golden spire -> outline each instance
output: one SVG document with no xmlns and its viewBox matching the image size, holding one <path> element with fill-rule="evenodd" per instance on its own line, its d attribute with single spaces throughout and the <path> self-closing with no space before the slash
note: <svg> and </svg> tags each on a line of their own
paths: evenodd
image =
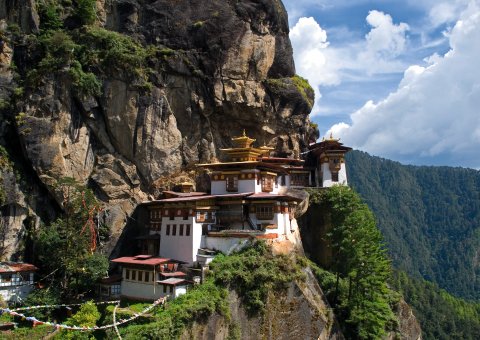
<svg viewBox="0 0 480 340">
<path fill-rule="evenodd" d="M 235 147 L 238 148 L 247 148 L 251 147 L 251 144 L 257 140 L 250 138 L 246 135 L 246 132 L 244 128 L 242 136 L 232 138 L 232 142 L 233 142 Z"/>
</svg>

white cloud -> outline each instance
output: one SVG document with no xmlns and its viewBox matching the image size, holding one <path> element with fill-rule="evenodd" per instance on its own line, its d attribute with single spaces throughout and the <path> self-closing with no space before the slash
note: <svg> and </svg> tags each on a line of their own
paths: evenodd
<svg viewBox="0 0 480 340">
<path fill-rule="evenodd" d="M 438 157 L 466 166 L 480 168 L 480 111 L 480 69 L 478 65 L 480 58 L 480 34 L 480 8 L 475 0 L 463 13 L 449 34 L 449 39 L 451 50 L 443 56 L 434 56 L 429 59 L 430 65 L 426 67 L 412 66 L 406 70 L 397 90 L 378 103 L 368 102 L 360 109 L 351 115 L 351 124 L 339 123 L 330 129 L 348 144 L 375 154 L 396 159 L 408 159 L 414 162 L 431 163 Z"/>
<path fill-rule="evenodd" d="M 407 41 L 405 34 L 409 27 L 406 23 L 394 24 L 390 15 L 377 11 L 370 11 L 366 18 L 367 22 L 372 28 L 363 40 L 351 43 L 341 47 L 330 45 L 327 38 L 327 33 L 316 21 L 313 17 L 303 17 L 291 28 L 290 33 L 297 73 L 308 79 L 315 92 L 316 100 L 311 116 L 319 115 L 322 111 L 319 104 L 321 96 L 319 86 L 332 86 L 340 84 L 344 78 L 351 80 L 351 77 L 369 78 L 372 74 L 400 72 L 407 66 L 397 58 L 405 49 Z"/>
<path fill-rule="evenodd" d="M 471 1 L 469 0 L 449 0 L 447 1 L 437 1 L 432 4 L 429 11 L 429 19 L 430 23 L 433 27 L 437 27 L 441 25 L 446 24 L 454 23 L 459 17 L 462 11 L 466 10 L 465 9 Z"/>
<path fill-rule="evenodd" d="M 321 96 L 319 89 L 319 85 L 329 85 L 338 84 L 340 81 L 336 65 L 331 63 L 332 59 L 327 59 L 327 55 L 326 50 L 329 44 L 327 40 L 327 34 L 312 17 L 302 17 L 290 31 L 290 38 L 292 43 L 296 65 L 296 70 L 298 74 L 308 78 L 310 85 L 315 89 L 316 105 L 313 111 L 318 112 L 318 102 Z"/>
<path fill-rule="evenodd" d="M 366 35 L 367 49 L 366 54 L 372 54 L 376 57 L 387 58 L 395 57 L 402 53 L 405 49 L 406 41 L 405 33 L 409 30 L 409 26 L 405 23 L 401 23 L 397 25 L 394 24 L 390 15 L 375 10 L 371 10 L 366 18 L 368 24 L 373 27 L 370 32 Z"/>
</svg>

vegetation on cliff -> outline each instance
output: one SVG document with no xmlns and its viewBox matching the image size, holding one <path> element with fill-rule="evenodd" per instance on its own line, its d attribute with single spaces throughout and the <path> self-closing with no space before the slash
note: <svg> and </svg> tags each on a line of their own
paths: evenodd
<svg viewBox="0 0 480 340">
<path fill-rule="evenodd" d="M 261 318 L 265 315 L 268 299 L 276 298 L 285 294 L 288 285 L 294 282 L 303 282 L 305 277 L 303 268 L 310 264 L 302 257 L 297 257 L 293 254 L 289 255 L 273 255 L 271 248 L 261 241 L 254 241 L 243 249 L 230 255 L 218 255 L 212 263 L 204 283 L 189 290 L 186 294 L 168 302 L 165 307 L 156 309 L 147 315 L 119 328 L 124 339 L 177 339 L 195 323 L 206 323 L 212 315 L 222 316 L 227 324 L 230 339 L 239 339 L 240 331 L 236 322 L 232 317 L 228 298 L 229 290 L 233 290 L 237 293 L 248 316 Z M 111 324 L 113 306 L 99 309 L 101 317 L 94 305 L 88 303 L 83 305 L 73 317 L 65 319 L 64 323 L 89 326 Z M 148 303 L 133 303 L 125 300 L 122 304 L 122 309 L 118 311 L 117 318 L 130 317 L 132 313 L 139 313 Z M 32 304 L 56 303 L 50 294 L 43 290 L 31 296 L 28 302 Z M 67 334 L 69 338 L 81 339 L 88 338 L 88 334 L 74 331 L 56 333 L 54 338 L 63 339 Z M 24 323 L 12 335 L 35 334 L 36 329 L 31 329 L 31 323 Z M 90 334 L 97 338 L 116 338 L 115 332 L 111 329 L 107 331 L 97 331 Z M 41 320 L 52 320 L 53 316 L 49 310 L 40 310 L 31 313 Z M 10 316 L 5 320 L 12 320 Z"/>
<path fill-rule="evenodd" d="M 71 178 L 66 178 L 58 181 L 56 188 L 64 197 L 63 207 L 64 215 L 48 226 L 43 226 L 32 236 L 35 249 L 35 254 L 43 274 L 48 275 L 49 289 L 60 291 L 62 296 L 66 298 L 71 298 L 77 295 L 91 292 L 94 287 L 92 283 L 105 276 L 109 266 L 107 256 L 96 250 L 96 243 L 108 237 L 108 227 L 96 223 L 97 213 L 101 211 L 99 205 L 92 191 L 79 184 Z"/>
<path fill-rule="evenodd" d="M 227 321 L 231 321 L 230 313 L 227 298 L 228 289 L 235 290 L 239 296 L 243 305 L 250 316 L 263 315 L 269 293 L 276 292 L 282 294 L 290 282 L 303 279 L 302 264 L 296 262 L 294 256 L 279 255 L 274 257 L 271 249 L 263 242 L 255 242 L 240 251 L 229 255 L 218 255 L 212 263 L 205 283 L 196 287 L 185 295 L 173 300 L 165 309 L 158 311 L 155 315 L 155 321 L 146 325 L 125 327 L 122 331 L 127 339 L 152 339 L 171 339 L 178 338 L 187 327 L 195 322 L 205 322 L 211 315 L 215 313 L 225 316 Z M 230 331 L 234 332 L 235 328 L 233 324 Z"/>
<path fill-rule="evenodd" d="M 312 221 L 312 223 L 327 223 L 317 229 L 326 228 L 325 242 L 322 246 L 330 248 L 331 253 L 326 262 L 322 264 L 325 269 L 316 268 L 315 273 L 342 326 L 344 334 L 347 338 L 358 338 L 365 339 L 380 338 L 389 331 L 395 330 L 397 322 L 392 309 L 398 298 L 392 290 L 386 285 L 391 273 L 390 262 L 386 254 L 381 235 L 376 226 L 374 216 L 367 206 L 361 200 L 358 194 L 346 186 L 335 186 L 331 188 L 319 190 L 310 190 L 310 209 L 317 209 L 323 211 L 324 221 Z"/>
<path fill-rule="evenodd" d="M 357 190 L 365 201 L 374 212 L 380 228 L 385 238 L 394 266 L 415 277 L 420 277 L 436 283 L 442 288 L 453 294 L 464 298 L 476 300 L 480 299 L 480 266 L 478 260 L 478 250 L 480 246 L 480 171 L 471 169 L 442 167 L 408 166 L 388 160 L 370 156 L 362 152 L 354 151 L 347 154 L 346 163 L 351 186 Z"/>
<path fill-rule="evenodd" d="M 415 279 L 411 278 L 404 272 L 395 271 L 392 283 L 393 287 L 403 294 L 404 298 L 413 309 L 421 325 L 423 339 L 428 340 L 466 339 L 471 340 L 478 339 L 480 334 L 480 304 L 466 301 L 455 297 L 451 295 L 437 285 L 421 279 Z"/>
<path fill-rule="evenodd" d="M 57 19 L 46 17 L 42 24 L 41 34 L 29 37 L 30 52 L 28 69 L 22 70 L 25 74 L 25 81 L 23 85 L 27 87 L 36 87 L 43 79 L 53 75 L 65 74 L 70 77 L 74 88 L 78 95 L 88 95 L 99 96 L 102 91 L 102 84 L 101 79 L 116 72 L 121 75 L 136 81 L 136 86 L 149 88 L 148 79 L 147 57 L 155 53 L 154 49 L 147 50 L 128 36 L 98 27 L 88 26 L 72 29 L 66 29 L 56 23 Z"/>
<path fill-rule="evenodd" d="M 307 80 L 298 75 L 294 75 L 293 77 L 285 78 L 271 78 L 266 80 L 265 83 L 269 91 L 281 97 L 283 96 L 288 97 L 298 97 L 301 99 L 303 99 L 308 106 L 307 110 L 310 111 L 313 106 L 314 100 L 314 93 L 313 89 L 310 85 Z"/>
</svg>

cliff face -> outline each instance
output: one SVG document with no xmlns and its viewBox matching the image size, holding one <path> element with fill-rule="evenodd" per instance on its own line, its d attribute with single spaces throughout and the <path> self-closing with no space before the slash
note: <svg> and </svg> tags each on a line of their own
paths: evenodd
<svg viewBox="0 0 480 340">
<path fill-rule="evenodd" d="M 265 315 L 254 317 L 248 317 L 236 293 L 231 290 L 229 297 L 231 320 L 226 320 L 223 316 L 213 315 L 204 323 L 195 323 L 182 335 L 181 339 L 216 339 L 216 340 L 237 338 L 246 340 L 255 339 L 344 339 L 336 323 L 335 317 L 328 305 L 316 280 L 310 270 L 306 270 L 306 282 L 298 283 L 292 282 L 285 293 L 271 294 L 268 298 Z"/>
<path fill-rule="evenodd" d="M 245 129 L 260 142 L 273 146 L 279 155 L 289 155 L 300 151 L 318 132 L 310 127 L 308 115 L 314 97 L 311 89 L 301 87 L 296 79 L 285 9 L 280 1 L 161 1 L 134 0 L 124 1 L 97 1 L 96 25 L 128 36 L 150 51 L 145 67 L 148 72 L 140 74 L 117 67 L 110 68 L 88 67 L 100 81 L 101 91 L 93 94 L 80 93 L 72 73 L 73 63 L 67 64 L 54 71 L 41 75 L 33 87 L 28 81 L 32 68 L 41 68 L 40 48 L 33 38 L 45 26 L 35 1 L 8 1 L 0 3 L 0 24 L 2 47 L 0 55 L 0 99 L 11 106 L 2 105 L 2 145 L 6 145 L 32 173 L 32 185 L 46 188 L 59 204 L 61 199 L 53 190 L 55 179 L 70 176 L 94 188 L 98 196 L 106 205 L 105 222 L 111 227 L 112 237 L 107 249 L 113 249 L 130 215 L 138 202 L 154 196 L 168 177 L 184 178 L 195 163 L 206 162 L 218 157 L 218 149 L 230 146 L 230 138 Z M 67 8 L 60 12 L 65 28 L 76 34 L 85 34 Z M 26 215 L 14 213 L 20 222 L 6 226 L 10 233 L 20 228 Z M 39 216 L 43 207 L 33 209 L 19 203 L 30 211 L 30 215 Z M 16 250 L 12 248 L 3 254 L 7 259 Z M 83 40 L 79 39 L 75 48 L 82 48 Z"/>
</svg>

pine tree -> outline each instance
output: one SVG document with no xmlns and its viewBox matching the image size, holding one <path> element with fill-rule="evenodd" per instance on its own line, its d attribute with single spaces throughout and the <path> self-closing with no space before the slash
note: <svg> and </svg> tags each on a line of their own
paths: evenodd
<svg viewBox="0 0 480 340">
<path fill-rule="evenodd" d="M 345 331 L 347 335 L 364 339 L 380 338 L 395 322 L 395 317 L 391 309 L 390 302 L 392 293 L 386 284 L 391 274 L 391 266 L 384 247 L 381 234 L 376 225 L 374 215 L 361 200 L 357 193 L 345 186 L 335 186 L 320 192 L 312 192 L 311 200 L 313 204 L 318 204 L 328 207 L 325 211 L 329 212 L 330 229 L 327 235 L 327 240 L 332 250 L 333 258 L 330 270 L 335 274 L 336 280 L 332 302 L 349 327 Z"/>
</svg>

